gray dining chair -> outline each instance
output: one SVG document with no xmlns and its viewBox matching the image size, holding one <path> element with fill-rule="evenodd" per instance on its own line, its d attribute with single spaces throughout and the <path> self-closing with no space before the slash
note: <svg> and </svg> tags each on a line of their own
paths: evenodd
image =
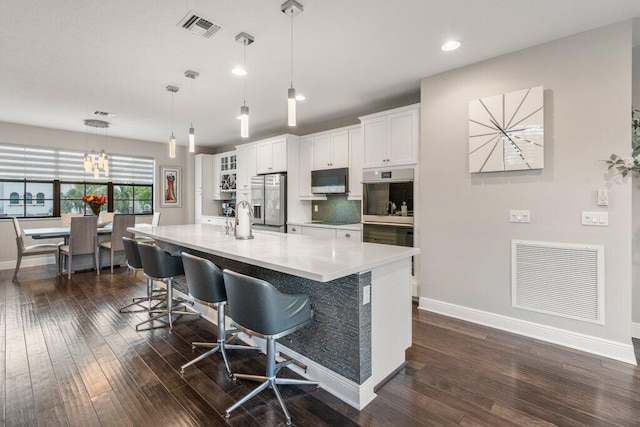
<svg viewBox="0 0 640 427">
<path fill-rule="evenodd" d="M 124 237 L 132 237 L 132 233 L 128 232 L 127 228 L 135 226 L 135 214 L 118 214 L 113 216 L 112 231 L 110 240 L 104 242 L 100 242 L 98 247 L 99 255 L 99 265 L 102 265 L 102 254 L 104 251 L 108 251 L 110 255 L 110 270 L 113 275 L 114 263 L 114 256 L 116 252 L 125 250 L 122 239 Z"/>
<path fill-rule="evenodd" d="M 59 247 L 58 274 L 62 275 L 62 262 L 64 257 L 67 256 L 67 267 L 68 277 L 70 280 L 73 269 L 73 256 L 88 254 L 93 254 L 95 266 L 98 276 L 100 273 L 100 266 L 98 262 L 97 241 L 97 216 L 85 216 L 83 217 L 73 217 L 71 220 L 70 233 L 68 243 L 60 246 Z"/>
<path fill-rule="evenodd" d="M 24 240 L 24 235 L 17 218 L 12 216 L 12 219 L 16 236 L 17 256 L 16 265 L 12 281 L 16 281 L 22 258 L 26 256 L 34 256 L 52 254 L 56 254 L 56 262 L 59 263 L 57 254 L 58 250 L 58 243 L 50 243 L 31 245 L 25 245 Z M 57 265 L 58 270 L 59 272 L 59 265 Z"/>
</svg>

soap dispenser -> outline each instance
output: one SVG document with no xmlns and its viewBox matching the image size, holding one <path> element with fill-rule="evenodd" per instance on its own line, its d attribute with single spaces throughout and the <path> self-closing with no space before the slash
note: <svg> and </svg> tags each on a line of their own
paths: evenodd
<svg viewBox="0 0 640 427">
<path fill-rule="evenodd" d="M 408 214 L 408 209 L 406 203 L 407 202 L 402 202 L 401 211 L 401 216 L 407 216 Z"/>
</svg>

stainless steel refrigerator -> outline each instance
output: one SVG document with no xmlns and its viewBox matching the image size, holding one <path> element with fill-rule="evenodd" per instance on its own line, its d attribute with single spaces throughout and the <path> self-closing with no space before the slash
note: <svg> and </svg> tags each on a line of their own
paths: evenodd
<svg viewBox="0 0 640 427">
<path fill-rule="evenodd" d="M 287 188 L 286 181 L 286 174 L 269 174 L 257 176 L 251 178 L 251 189 L 253 208 L 253 228 L 259 230 L 263 230 L 286 233 Z"/>
</svg>

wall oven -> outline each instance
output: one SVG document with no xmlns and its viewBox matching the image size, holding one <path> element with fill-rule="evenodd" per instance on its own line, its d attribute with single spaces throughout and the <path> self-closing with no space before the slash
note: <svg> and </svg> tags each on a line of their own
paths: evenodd
<svg viewBox="0 0 640 427">
<path fill-rule="evenodd" d="M 401 224 L 407 226 L 413 226 L 413 209 L 414 169 L 395 169 L 393 170 L 368 170 L 363 172 L 363 187 L 362 220 L 363 224 Z"/>
</svg>

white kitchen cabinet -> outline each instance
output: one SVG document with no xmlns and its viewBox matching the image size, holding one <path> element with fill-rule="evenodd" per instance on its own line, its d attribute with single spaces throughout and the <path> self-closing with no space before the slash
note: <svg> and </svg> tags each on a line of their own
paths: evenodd
<svg viewBox="0 0 640 427">
<path fill-rule="evenodd" d="M 331 132 L 325 133 L 314 137 L 314 170 L 318 170 L 340 168 L 348 167 L 349 161 L 349 151 L 348 132 L 346 131 Z"/>
<path fill-rule="evenodd" d="M 349 142 L 349 189 L 348 198 L 351 200 L 361 200 L 363 191 L 362 180 L 362 175 L 364 159 L 364 151 L 361 127 L 353 129 L 349 130 L 348 134 Z"/>
<path fill-rule="evenodd" d="M 311 192 L 311 171 L 313 163 L 314 153 L 314 142 L 313 138 L 301 138 L 299 144 L 299 198 L 305 200 L 312 199 L 315 197 Z"/>
<path fill-rule="evenodd" d="M 312 236 L 318 238 L 325 238 L 336 239 L 336 230 L 330 228 L 308 227 L 302 227 L 302 235 Z"/>
<path fill-rule="evenodd" d="M 256 144 L 256 170 L 258 174 L 264 174 L 282 172 L 287 172 L 287 139 L 283 137 L 281 138 L 276 138 L 261 142 Z"/>
<path fill-rule="evenodd" d="M 251 177 L 257 175 L 256 170 L 256 144 L 246 144 L 236 147 L 237 162 L 236 179 L 236 200 L 246 200 L 251 202 Z"/>
<path fill-rule="evenodd" d="M 363 168 L 394 166 L 416 164 L 418 157 L 419 135 L 419 104 L 409 106 L 361 117 L 360 116 L 364 150 Z"/>
<path fill-rule="evenodd" d="M 292 225 L 288 225 L 287 228 L 287 233 L 290 234 L 295 234 L 302 235 L 302 226 Z"/>
<path fill-rule="evenodd" d="M 222 153 L 214 155 L 213 156 L 212 177 L 211 180 L 213 188 L 212 190 L 213 196 L 212 195 L 213 200 L 230 200 L 232 195 L 231 192 L 226 191 L 222 191 L 222 162 L 223 158 L 228 158 L 227 154 Z M 230 171 L 227 169 L 224 173 L 226 174 Z"/>
<path fill-rule="evenodd" d="M 349 240 L 360 241 L 362 240 L 361 231 L 349 230 L 340 229 L 336 229 L 336 238 L 339 239 L 345 239 Z"/>
<path fill-rule="evenodd" d="M 213 190 L 214 186 L 213 179 L 213 156 L 208 154 L 198 154 L 195 156 L 194 179 L 195 186 L 194 209 L 194 223 L 201 223 L 201 216 L 213 213 L 216 209 L 213 200 Z"/>
</svg>

